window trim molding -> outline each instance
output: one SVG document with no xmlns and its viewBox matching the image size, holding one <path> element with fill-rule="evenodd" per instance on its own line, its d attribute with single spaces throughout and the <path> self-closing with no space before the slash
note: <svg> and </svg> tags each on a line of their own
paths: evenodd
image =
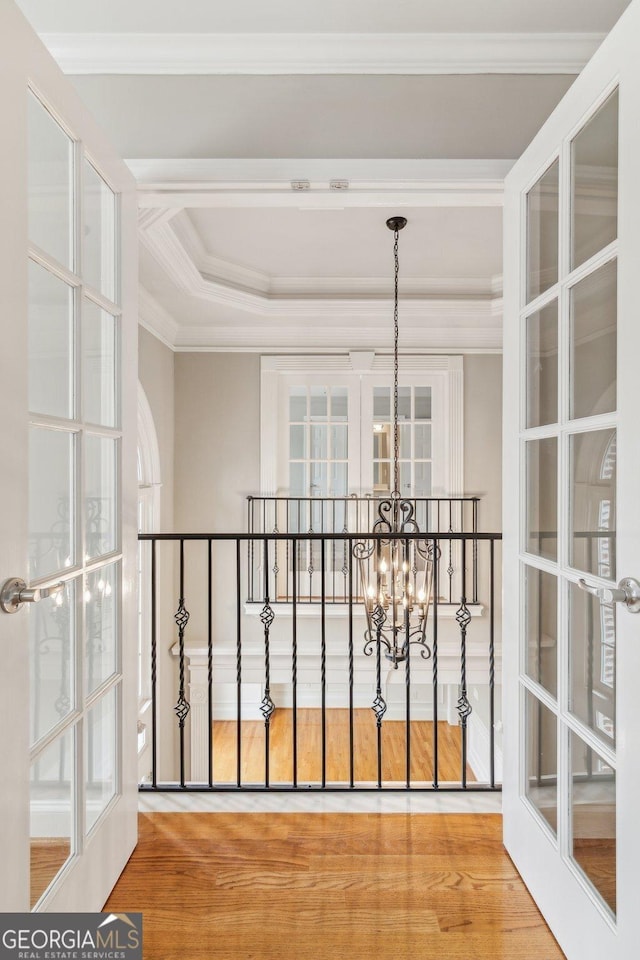
<svg viewBox="0 0 640 960">
<path fill-rule="evenodd" d="M 142 384 L 138 380 L 137 399 L 137 448 L 139 452 L 139 464 L 140 474 L 137 485 L 147 487 L 160 487 L 162 482 L 158 438 L 150 405 Z"/>
<path fill-rule="evenodd" d="M 367 376 L 377 373 L 388 376 L 393 373 L 393 358 L 392 354 L 359 351 L 337 355 L 270 355 L 261 357 L 260 472 L 260 495 L 265 496 L 276 496 L 278 488 L 278 405 L 280 378 L 284 375 L 299 375 L 322 374 L 329 376 L 352 374 Z M 410 353 L 401 355 L 400 366 L 403 377 L 412 374 L 434 374 L 442 378 L 444 395 L 444 433 L 447 438 L 443 476 L 443 496 L 462 496 L 464 491 L 464 408 L 463 355 L 455 355 Z"/>
<path fill-rule="evenodd" d="M 161 467 L 158 440 L 152 410 L 142 384 L 138 380 L 137 391 L 137 430 L 138 480 L 138 512 L 142 503 L 142 532 L 154 532 L 160 527 L 161 504 Z M 151 665 L 151 597 L 143 593 L 138 602 L 138 615 L 140 619 L 139 657 L 143 664 Z M 150 702 L 151 694 L 149 669 L 143 669 L 139 682 L 138 695 L 138 733 L 144 732 L 148 724 L 145 718 Z M 148 747 L 148 737 L 139 748 L 139 757 Z M 142 554 L 140 562 L 144 565 L 148 560 L 147 554 Z"/>
</svg>

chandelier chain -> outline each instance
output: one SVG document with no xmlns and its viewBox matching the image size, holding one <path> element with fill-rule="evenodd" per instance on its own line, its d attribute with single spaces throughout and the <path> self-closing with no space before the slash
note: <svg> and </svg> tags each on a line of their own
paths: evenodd
<svg viewBox="0 0 640 960">
<path fill-rule="evenodd" d="M 398 352 L 399 333 L 398 308 L 399 268 L 398 243 L 399 232 L 397 228 L 394 232 L 394 386 L 393 409 L 393 432 L 394 454 L 394 493 L 400 496 L 399 465 L 399 438 L 398 415 L 398 373 L 399 369 Z"/>
</svg>

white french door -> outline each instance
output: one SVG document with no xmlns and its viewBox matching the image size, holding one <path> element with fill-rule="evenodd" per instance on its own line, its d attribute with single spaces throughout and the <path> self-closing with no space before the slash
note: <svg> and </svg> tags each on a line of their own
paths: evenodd
<svg viewBox="0 0 640 960">
<path fill-rule="evenodd" d="M 136 656 L 136 509 L 137 259 L 135 183 L 104 139 L 71 87 L 12 1 L 0 4 L 0 99 L 4 139 L 0 159 L 0 286 L 2 290 L 0 384 L 3 431 L 0 526 L 0 586 L 11 579 L 23 583 L 4 589 L 5 612 L 0 612 L 0 761 L 4 781 L 1 804 L 3 868 L 0 872 L 1 910 L 100 910 L 136 842 Z M 31 600 L 12 613 L 11 594 Z"/>
<path fill-rule="evenodd" d="M 640 673 L 640 617 L 625 600 L 636 589 L 625 578 L 640 580 L 640 443 L 638 439 L 640 320 L 638 304 L 640 245 L 640 0 L 634 1 L 506 179 L 505 198 L 504 613 L 505 729 L 504 843 L 569 960 L 625 960 L 636 955 L 640 846 L 636 810 L 640 779 L 637 744 L 637 684 Z"/>
</svg>

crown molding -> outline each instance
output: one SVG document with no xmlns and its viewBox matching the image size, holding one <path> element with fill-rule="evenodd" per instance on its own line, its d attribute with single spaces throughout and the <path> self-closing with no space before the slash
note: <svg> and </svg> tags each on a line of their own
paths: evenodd
<svg viewBox="0 0 640 960">
<path fill-rule="evenodd" d="M 70 74 L 239 75 L 361 74 L 416 75 L 467 74 L 578 74 L 605 37 L 599 33 L 396 33 L 391 34 L 355 33 L 230 33 L 212 34 L 128 33 L 43 33 L 41 38 L 64 72 Z"/>
<path fill-rule="evenodd" d="M 170 220 L 163 216 L 141 224 L 139 238 L 178 289 L 191 296 L 265 317 L 276 317 L 282 321 L 309 318 L 331 321 L 353 317 L 383 320 L 387 318 L 389 298 L 387 283 L 372 291 L 369 281 L 354 277 L 352 290 L 329 290 L 330 279 L 298 281 L 286 292 L 264 290 L 266 275 L 258 274 L 260 285 L 258 289 L 235 285 L 232 281 L 239 276 L 250 281 L 252 273 L 234 265 L 230 272 L 221 276 L 204 275 L 201 269 L 230 266 L 204 254 L 201 242 L 187 217 L 175 217 Z M 478 281 L 472 281 L 473 287 L 464 289 L 460 280 L 453 280 L 453 290 L 445 294 L 442 281 L 435 281 L 431 289 L 422 281 L 415 281 L 413 296 L 403 296 L 403 313 L 407 318 L 437 315 L 459 318 L 487 318 L 493 315 L 494 303 L 490 287 L 478 289 Z"/>
<path fill-rule="evenodd" d="M 164 307 L 139 283 L 139 298 L 138 323 L 147 330 L 169 348 L 174 350 L 179 337 L 180 326 Z"/>
<path fill-rule="evenodd" d="M 280 189 L 285 182 L 288 189 L 291 181 L 308 180 L 312 189 L 314 181 L 325 187 L 333 180 L 347 179 L 352 187 L 364 184 L 367 189 L 375 189 L 389 184 L 443 182 L 502 182 L 515 163 L 514 159 L 471 159 L 340 158 L 131 158 L 124 160 L 138 183 L 139 190 L 164 185 L 172 189 L 187 188 L 194 183 L 204 183 L 222 190 L 260 188 Z"/>
<path fill-rule="evenodd" d="M 307 356 L 303 354 L 265 355 L 261 356 L 261 372 L 293 373 L 306 375 L 321 372 L 356 372 L 360 374 L 367 373 L 393 373 L 394 367 L 393 353 L 371 352 L 367 354 L 367 366 L 363 369 L 360 360 L 362 351 L 350 351 L 343 354 L 326 354 Z M 402 373 L 448 372 L 454 369 L 459 371 L 462 367 L 460 358 L 444 355 L 419 354 L 402 352 Z"/>
<path fill-rule="evenodd" d="M 172 220 L 172 227 L 182 245 L 202 276 L 207 279 L 242 288 L 267 295 L 272 292 L 272 281 L 268 274 L 213 256 L 207 252 L 200 235 L 186 211 L 180 211 Z"/>
<path fill-rule="evenodd" d="M 343 209 L 347 207 L 386 207 L 390 204 L 422 207 L 445 206 L 499 206 L 503 204 L 504 180 L 515 160 L 452 160 L 272 159 L 256 160 L 239 158 L 231 160 L 146 160 L 130 159 L 126 162 L 137 182 L 139 206 L 143 209 L 182 209 L 186 207 L 222 208 L 247 207 L 291 207 L 301 209 Z M 329 185 L 336 180 L 347 181 L 347 189 L 335 190 Z M 303 190 L 294 189 L 292 184 L 302 181 L 309 185 Z"/>
<path fill-rule="evenodd" d="M 279 325 L 240 326 L 236 325 L 182 326 L 174 347 L 175 352 L 249 352 L 262 353 L 274 351 L 293 353 L 332 353 L 348 351 L 356 341 L 363 345 L 363 349 L 382 350 L 388 348 L 388 331 L 359 325 L 352 326 L 341 325 L 329 328 L 321 325 L 305 327 L 303 334 L 299 327 L 286 328 Z M 432 326 L 425 323 L 408 330 L 403 318 L 403 337 L 404 349 L 443 353 L 502 353 L 502 329 L 499 325 L 493 328 Z"/>
<path fill-rule="evenodd" d="M 203 276 L 170 223 L 162 222 L 140 233 L 141 240 L 176 287 L 189 296 L 266 318 L 272 318 L 289 324 L 308 319 L 322 321 L 329 327 L 340 324 L 349 319 L 365 319 L 383 324 L 388 320 L 389 294 L 381 296 L 361 295 L 328 297 L 328 292 L 315 292 L 297 296 L 279 296 L 233 286 L 221 280 Z M 443 296 L 439 290 L 433 295 L 419 295 L 401 298 L 404 322 L 411 322 L 412 317 L 418 324 L 428 317 L 447 317 L 452 322 L 471 321 L 482 322 L 495 316 L 495 300 L 488 295 L 475 296 L 466 294 Z"/>
<path fill-rule="evenodd" d="M 140 226 L 143 231 L 157 223 L 171 221 L 171 228 L 204 280 L 275 298 L 283 297 L 322 298 L 349 297 L 376 297 L 385 298 L 389 296 L 389 279 L 382 277 L 273 277 L 264 272 L 246 267 L 211 255 L 206 251 L 200 235 L 186 211 L 180 211 L 172 219 L 165 216 L 149 219 L 141 215 Z M 403 276 L 402 291 L 404 296 L 449 299 L 492 299 L 502 294 L 501 278 L 431 278 Z M 174 267 L 182 261 L 180 253 L 175 261 L 171 255 L 168 263 Z"/>
<path fill-rule="evenodd" d="M 390 290 L 390 279 L 386 277 L 320 277 L 316 278 L 298 277 L 272 277 L 268 290 L 269 294 L 276 297 L 341 297 L 371 297 L 388 298 Z M 465 300 L 494 299 L 493 279 L 473 278 L 431 278 L 402 276 L 402 298 L 428 298 Z M 232 282 L 220 271 L 216 277 L 223 282 Z"/>
</svg>

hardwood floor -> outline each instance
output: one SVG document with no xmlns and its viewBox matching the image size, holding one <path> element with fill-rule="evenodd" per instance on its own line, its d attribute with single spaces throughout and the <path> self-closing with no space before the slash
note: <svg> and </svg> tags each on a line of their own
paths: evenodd
<svg viewBox="0 0 640 960">
<path fill-rule="evenodd" d="M 140 842 L 104 909 L 112 912 L 142 911 L 144 915 L 144 956 L 146 960 L 369 960 L 376 957 L 398 960 L 562 960 L 563 956 L 502 846 L 500 815 L 234 814 L 140 814 Z"/>
<path fill-rule="evenodd" d="M 321 710 L 313 708 L 302 708 L 297 710 L 298 778 L 300 782 L 318 782 L 321 778 Z M 347 709 L 334 708 L 326 710 L 326 775 L 329 782 L 349 782 L 349 713 Z M 279 708 L 272 716 L 270 734 L 270 779 L 272 783 L 291 783 L 293 773 L 293 733 L 292 710 Z M 370 708 L 354 709 L 354 779 L 361 782 L 377 780 L 377 731 L 375 717 Z M 406 783 L 406 755 L 405 722 L 384 719 L 382 726 L 382 777 L 384 781 Z M 263 721 L 242 721 L 242 779 L 244 783 L 263 783 L 265 770 L 265 730 Z M 218 721 L 213 726 L 214 782 L 236 782 L 236 721 Z M 427 721 L 411 721 L 411 776 L 413 781 L 432 781 L 434 766 L 434 723 Z M 438 776 L 440 781 L 459 781 L 461 777 L 461 728 L 444 722 L 438 722 Z M 471 782 L 476 778 L 467 764 L 467 779 Z"/>
<path fill-rule="evenodd" d="M 70 856 L 71 850 L 70 839 L 62 837 L 53 837 L 51 838 L 32 838 L 30 842 L 30 904 L 32 908 Z"/>
</svg>

